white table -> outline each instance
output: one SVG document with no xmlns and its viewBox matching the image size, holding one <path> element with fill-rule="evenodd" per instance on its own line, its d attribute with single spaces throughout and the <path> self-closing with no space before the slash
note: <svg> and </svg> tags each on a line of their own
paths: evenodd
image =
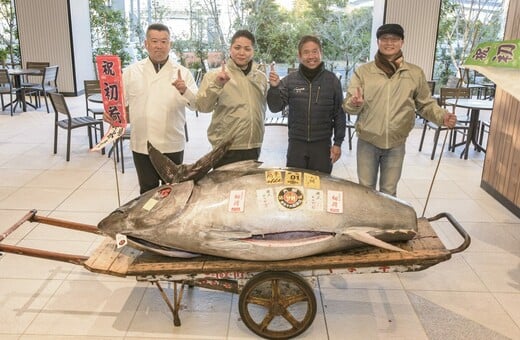
<svg viewBox="0 0 520 340">
<path fill-rule="evenodd" d="M 461 159 L 463 155 L 465 160 L 468 158 L 468 154 L 469 148 L 471 143 L 480 151 L 486 152 L 486 149 L 481 145 L 480 145 L 477 137 L 478 133 L 479 123 L 479 116 L 481 110 L 492 110 L 494 102 L 493 100 L 488 100 L 461 98 L 455 99 L 447 99 L 446 104 L 458 107 L 470 109 L 470 124 L 468 130 L 468 134 L 466 140 L 465 147 L 461 155 Z"/>
</svg>

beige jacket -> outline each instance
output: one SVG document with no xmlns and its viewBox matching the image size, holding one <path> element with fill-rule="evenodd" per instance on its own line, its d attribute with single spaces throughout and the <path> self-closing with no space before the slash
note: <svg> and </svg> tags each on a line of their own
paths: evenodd
<svg viewBox="0 0 520 340">
<path fill-rule="evenodd" d="M 345 100 L 343 102 L 343 109 L 350 114 L 359 115 L 356 124 L 356 129 L 359 138 L 376 146 L 383 149 L 389 149 L 403 144 L 414 126 L 416 112 L 428 120 L 441 126 L 446 113 L 431 96 L 431 92 L 426 81 L 424 73 L 418 66 L 404 62 L 394 75 L 389 79 L 382 70 L 376 67 L 375 62 L 370 62 L 359 67 L 355 72 L 349 84 Z M 364 103 L 360 108 L 349 105 L 350 99 L 359 86 L 364 98 Z"/>
<path fill-rule="evenodd" d="M 264 134 L 264 121 L 266 108 L 267 84 L 267 76 L 258 69 L 259 65 L 253 62 L 251 71 L 246 76 L 230 58 L 225 66 L 230 79 L 222 88 L 214 82 L 221 68 L 216 69 L 206 74 L 203 79 L 197 94 L 196 107 L 201 112 L 213 112 L 212 119 L 207 131 L 208 139 L 214 147 L 229 135 L 233 136 L 234 140 L 230 150 L 241 150 L 261 147 Z"/>
</svg>

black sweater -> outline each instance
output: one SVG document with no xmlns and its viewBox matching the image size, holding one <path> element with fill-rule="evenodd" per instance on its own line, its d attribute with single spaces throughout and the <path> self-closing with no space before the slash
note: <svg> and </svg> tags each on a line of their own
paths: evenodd
<svg viewBox="0 0 520 340">
<path fill-rule="evenodd" d="M 343 95 L 340 82 L 334 73 L 327 70 L 321 64 L 321 69 L 311 82 L 302 74 L 302 64 L 297 72 L 291 73 L 282 79 L 278 87 L 272 87 L 268 90 L 267 101 L 269 108 L 272 112 L 280 112 L 287 104 L 289 108 L 288 121 L 288 128 L 289 138 L 310 142 L 329 140 L 333 137 L 334 144 L 340 146 L 345 136 L 346 117 L 342 107 Z"/>
</svg>

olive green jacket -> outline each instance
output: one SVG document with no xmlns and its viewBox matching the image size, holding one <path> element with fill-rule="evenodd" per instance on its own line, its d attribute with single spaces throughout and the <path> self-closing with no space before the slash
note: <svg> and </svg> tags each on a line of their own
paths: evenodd
<svg viewBox="0 0 520 340">
<path fill-rule="evenodd" d="M 251 71 L 245 75 L 230 58 L 225 66 L 230 79 L 222 88 L 215 81 L 217 74 L 222 71 L 220 67 L 206 74 L 203 79 L 197 94 L 196 107 L 201 112 L 214 112 L 207 132 L 208 138 L 213 148 L 230 135 L 234 138 L 230 150 L 241 150 L 261 147 L 263 140 L 267 90 L 267 76 L 258 69 L 259 65 L 253 62 Z"/>
<path fill-rule="evenodd" d="M 370 62 L 359 67 L 355 72 L 349 84 L 346 96 L 343 102 L 343 109 L 350 114 L 357 115 L 356 130 L 359 138 L 376 146 L 383 149 L 388 149 L 404 144 L 415 123 L 416 112 L 424 118 L 437 124 L 442 125 L 446 111 L 440 107 L 432 96 L 423 71 L 416 65 L 404 62 L 394 75 L 390 78 L 372 62 Z M 359 107 L 349 105 L 350 99 L 356 92 L 356 88 L 360 88 L 364 99 L 363 105 Z"/>
</svg>

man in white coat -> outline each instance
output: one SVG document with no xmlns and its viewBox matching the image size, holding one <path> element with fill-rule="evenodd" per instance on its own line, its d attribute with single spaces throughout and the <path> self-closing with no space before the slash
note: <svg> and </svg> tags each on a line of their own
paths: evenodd
<svg viewBox="0 0 520 340">
<path fill-rule="evenodd" d="M 125 99 L 132 128 L 131 135 L 131 146 L 141 194 L 160 185 L 160 178 L 149 158 L 147 148 L 147 141 L 151 142 L 153 146 L 177 164 L 182 164 L 185 144 L 185 132 L 184 128 L 186 120 L 185 111 L 186 107 L 195 110 L 195 102 L 197 90 L 197 85 L 190 70 L 176 63 L 168 57 L 171 46 L 169 27 L 156 23 L 148 26 L 146 33 L 145 47 L 149 56 L 127 67 L 123 72 L 123 83 Z"/>
</svg>

